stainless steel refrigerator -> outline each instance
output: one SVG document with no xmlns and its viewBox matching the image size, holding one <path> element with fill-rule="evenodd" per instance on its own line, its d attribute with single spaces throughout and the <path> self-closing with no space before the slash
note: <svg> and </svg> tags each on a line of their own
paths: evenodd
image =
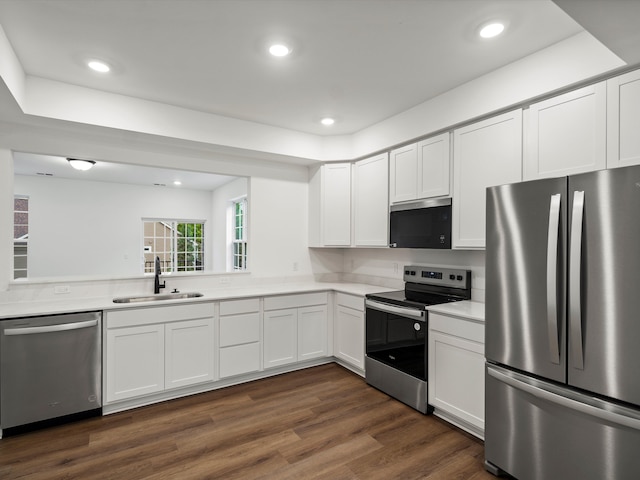
<svg viewBox="0 0 640 480">
<path fill-rule="evenodd" d="M 486 315 L 486 371 L 485 466 L 494 474 L 507 473 L 521 480 L 558 478 L 587 480 L 640 479 L 640 167 L 627 167 L 565 177 L 487 188 Z"/>
</svg>

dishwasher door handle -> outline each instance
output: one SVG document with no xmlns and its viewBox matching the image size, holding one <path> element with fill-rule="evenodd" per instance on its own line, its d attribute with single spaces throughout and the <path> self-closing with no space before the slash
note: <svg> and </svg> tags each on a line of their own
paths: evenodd
<svg viewBox="0 0 640 480">
<path fill-rule="evenodd" d="M 98 320 L 86 321 L 69 323 L 52 325 L 48 325 L 32 327 L 8 328 L 3 331 L 6 336 L 12 336 L 34 334 L 58 332 L 93 327 L 98 325 Z"/>
</svg>

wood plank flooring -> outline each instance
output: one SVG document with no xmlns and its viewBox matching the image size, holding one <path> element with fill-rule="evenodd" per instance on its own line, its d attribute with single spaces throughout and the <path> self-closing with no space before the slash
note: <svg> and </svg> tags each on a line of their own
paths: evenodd
<svg viewBox="0 0 640 480">
<path fill-rule="evenodd" d="M 468 480 L 496 479 L 483 470 L 483 443 L 435 417 L 423 415 L 367 385 L 362 378 L 333 363 L 283 375 L 103 417 L 84 420 L 0 440 L 0 478 L 4 480 L 26 478 L 31 480 L 48 479 L 279 479 L 384 480 L 394 479 Z"/>
</svg>

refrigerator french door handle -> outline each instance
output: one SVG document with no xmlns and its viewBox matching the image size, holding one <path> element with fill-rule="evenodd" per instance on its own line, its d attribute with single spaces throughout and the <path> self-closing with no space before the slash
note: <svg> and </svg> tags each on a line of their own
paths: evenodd
<svg viewBox="0 0 640 480">
<path fill-rule="evenodd" d="M 582 370 L 584 369 L 582 325 L 581 298 L 581 268 L 583 223 L 584 205 L 584 191 L 574 191 L 570 238 L 569 271 L 569 322 L 572 367 Z"/>
<path fill-rule="evenodd" d="M 545 388 L 542 384 L 538 385 L 533 385 L 527 381 L 526 377 L 517 374 L 492 365 L 488 365 L 487 372 L 493 378 L 514 388 L 532 395 L 538 398 L 575 411 L 581 412 L 587 415 L 609 422 L 636 430 L 640 430 L 640 418 L 638 414 L 622 407 L 617 407 L 618 411 L 613 410 L 583 402 L 579 400 L 552 391 Z"/>
<path fill-rule="evenodd" d="M 550 199 L 549 220 L 547 251 L 547 322 L 549 349 L 551 362 L 555 364 L 560 364 L 560 340 L 558 330 L 558 293 L 557 289 L 558 275 L 557 263 L 558 257 L 560 212 L 561 200 L 561 194 L 553 194 Z"/>
</svg>

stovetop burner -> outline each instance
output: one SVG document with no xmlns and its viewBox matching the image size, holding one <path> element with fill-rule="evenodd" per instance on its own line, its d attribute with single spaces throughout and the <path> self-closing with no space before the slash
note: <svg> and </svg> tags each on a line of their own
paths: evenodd
<svg viewBox="0 0 640 480">
<path fill-rule="evenodd" d="M 423 309 L 427 306 L 471 299 L 471 270 L 443 269 L 435 267 L 421 266 L 405 266 L 404 271 L 405 289 L 403 290 L 365 295 L 370 299 L 393 305 Z"/>
</svg>

